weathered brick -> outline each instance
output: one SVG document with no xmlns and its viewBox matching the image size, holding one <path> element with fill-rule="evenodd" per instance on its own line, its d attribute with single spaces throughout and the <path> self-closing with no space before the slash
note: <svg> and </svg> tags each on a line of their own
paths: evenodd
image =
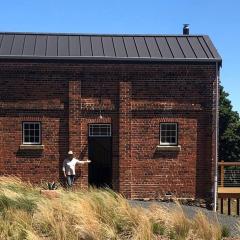
<svg viewBox="0 0 240 240">
<path fill-rule="evenodd" d="M 61 166 L 68 150 L 73 150 L 78 158 L 86 160 L 88 156 L 88 123 L 112 123 L 112 181 L 114 190 L 119 191 L 129 198 L 159 198 L 170 192 L 179 197 L 206 197 L 211 191 L 213 180 L 215 140 L 214 135 L 214 114 L 215 94 L 214 90 L 216 74 L 214 64 L 140 63 L 74 62 L 64 63 L 59 62 L 1 61 L 0 67 L 0 173 L 17 175 L 24 179 L 36 183 L 49 180 L 63 180 Z M 22 121 L 42 121 L 42 142 L 45 147 L 43 151 L 29 150 L 19 150 L 22 139 Z M 179 127 L 179 143 L 181 147 L 181 152 L 162 152 L 155 147 L 159 144 L 159 134 L 160 122 L 177 122 Z M 78 178 L 76 182 L 85 188 L 88 184 L 88 166 L 77 169 Z M 99 111 L 101 107 L 103 118 L 99 119 Z"/>
</svg>

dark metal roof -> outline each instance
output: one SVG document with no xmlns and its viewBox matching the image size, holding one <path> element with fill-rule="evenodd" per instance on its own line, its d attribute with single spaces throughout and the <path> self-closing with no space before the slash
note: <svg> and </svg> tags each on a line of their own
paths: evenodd
<svg viewBox="0 0 240 240">
<path fill-rule="evenodd" d="M 0 32 L 0 58 L 5 59 L 22 59 L 26 58 L 33 59 L 90 59 L 113 60 L 134 60 L 157 61 L 204 61 L 221 62 L 221 58 L 209 37 L 205 35 L 117 35 L 81 34 L 27 33 L 18 33 Z"/>
</svg>

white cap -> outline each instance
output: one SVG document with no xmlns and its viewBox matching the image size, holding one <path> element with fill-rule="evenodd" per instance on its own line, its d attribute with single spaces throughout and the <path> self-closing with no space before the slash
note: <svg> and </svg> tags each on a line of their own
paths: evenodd
<svg viewBox="0 0 240 240">
<path fill-rule="evenodd" d="M 73 151 L 69 151 L 68 154 L 69 155 L 73 155 Z"/>
</svg>

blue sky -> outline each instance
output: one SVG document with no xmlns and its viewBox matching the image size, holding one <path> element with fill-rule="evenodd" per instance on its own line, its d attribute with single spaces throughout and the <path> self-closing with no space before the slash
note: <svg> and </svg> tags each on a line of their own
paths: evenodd
<svg viewBox="0 0 240 240">
<path fill-rule="evenodd" d="M 234 0 L 147 0 L 70 0 L 5 0 L 1 0 L 0 31 L 65 32 L 92 33 L 128 33 L 177 34 L 182 32 L 182 23 L 190 23 L 190 30 L 192 34 L 208 34 L 212 39 L 223 59 L 223 67 L 221 73 L 221 80 L 222 84 L 229 93 L 234 109 L 240 113 L 240 16 L 240 0 Z"/>
</svg>

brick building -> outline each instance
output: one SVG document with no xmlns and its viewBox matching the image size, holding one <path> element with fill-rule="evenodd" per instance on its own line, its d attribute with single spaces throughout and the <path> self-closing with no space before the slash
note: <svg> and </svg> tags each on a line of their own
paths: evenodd
<svg viewBox="0 0 240 240">
<path fill-rule="evenodd" d="M 206 197 L 212 192 L 216 158 L 216 97 L 218 73 L 222 60 L 208 36 L 202 35 L 124 35 L 90 35 L 23 33 L 0 33 L 0 174 L 13 174 L 34 182 L 63 180 L 62 163 L 68 151 L 72 150 L 77 158 L 85 160 L 90 159 L 92 163 L 77 169 L 77 183 L 85 187 L 91 184 L 98 186 L 107 185 L 131 198 L 158 198 L 169 194 L 186 198 Z"/>
</svg>

